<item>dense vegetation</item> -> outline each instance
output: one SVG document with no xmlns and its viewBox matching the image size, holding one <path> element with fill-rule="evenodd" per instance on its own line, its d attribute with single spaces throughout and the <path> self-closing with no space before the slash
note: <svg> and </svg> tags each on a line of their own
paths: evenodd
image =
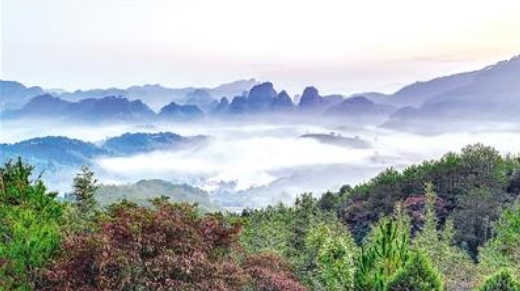
<svg viewBox="0 0 520 291">
<path fill-rule="evenodd" d="M 163 180 L 156 179 L 152 180 L 141 180 L 134 184 L 112 185 L 99 185 L 95 192 L 96 201 L 103 207 L 108 206 L 124 199 L 134 202 L 141 206 L 151 206 L 150 199 L 165 196 L 169 198 L 169 201 L 176 202 L 197 203 L 200 208 L 206 211 L 214 211 L 219 210 L 219 205 L 212 202 L 208 193 L 198 188 L 184 184 L 174 184 Z M 73 195 L 68 194 L 65 199 L 72 199 Z"/>
<path fill-rule="evenodd" d="M 100 205 L 96 199 L 97 184 L 92 172 L 84 167 L 73 181 L 74 191 L 66 200 L 58 201 L 55 193 L 49 193 L 38 177 L 34 177 L 33 168 L 19 161 L 6 163 L 0 171 L 0 290 L 260 290 L 264 291 L 321 290 L 385 291 L 404 290 L 430 291 L 445 290 L 519 290 L 520 264 L 520 158 L 512 156 L 501 156 L 494 149 L 477 144 L 463 149 L 461 153 L 449 153 L 439 160 L 412 166 L 400 172 L 390 168 L 368 182 L 354 187 L 345 186 L 337 193 L 330 192 L 318 197 L 303 193 L 291 206 L 279 204 L 260 209 L 246 209 L 241 214 L 203 212 L 195 205 L 169 202 L 168 197 L 157 198 L 144 205 L 122 200 L 109 205 Z"/>
</svg>

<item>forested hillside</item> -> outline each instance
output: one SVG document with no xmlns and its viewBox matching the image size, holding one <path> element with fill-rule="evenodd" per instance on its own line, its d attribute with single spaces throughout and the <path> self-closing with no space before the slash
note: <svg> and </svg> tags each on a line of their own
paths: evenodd
<svg viewBox="0 0 520 291">
<path fill-rule="evenodd" d="M 338 193 L 330 192 L 321 195 L 301 194 L 292 205 L 273 205 L 263 209 L 247 209 L 240 213 L 202 212 L 197 205 L 170 202 L 167 195 L 144 203 L 139 191 L 148 196 L 153 189 L 177 190 L 171 185 L 143 181 L 130 186 L 99 189 L 94 174 L 85 167 L 72 182 L 74 191 L 65 199 L 58 199 L 57 193 L 49 193 L 30 166 L 20 160 L 8 162 L 0 168 L 0 290 L 255 290 L 262 291 L 325 290 L 382 291 L 415 290 L 419 291 L 454 290 L 496 291 L 520 290 L 520 157 L 513 155 L 503 156 L 491 147 L 478 144 L 465 147 L 460 153 L 448 153 L 438 160 L 423 162 L 400 171 L 388 169 L 367 182 L 356 186 L 344 185 Z M 198 193 L 202 202 L 208 198 Z M 100 194 L 111 196 L 100 200 Z"/>
<path fill-rule="evenodd" d="M 139 205 L 146 206 L 151 205 L 150 199 L 163 196 L 168 197 L 169 201 L 174 202 L 197 203 L 200 208 L 206 211 L 212 211 L 219 210 L 219 205 L 212 202 L 208 193 L 198 188 L 186 184 L 182 185 L 173 184 L 163 180 L 141 180 L 136 183 L 123 185 L 100 185 L 97 190 L 95 196 L 100 206 L 108 206 L 124 199 L 131 201 Z M 74 198 L 72 194 L 70 198 Z"/>
</svg>

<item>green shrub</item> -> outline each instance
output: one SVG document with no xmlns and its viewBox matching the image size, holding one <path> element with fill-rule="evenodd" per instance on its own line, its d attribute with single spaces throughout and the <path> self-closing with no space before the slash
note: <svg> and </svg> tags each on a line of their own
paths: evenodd
<svg viewBox="0 0 520 291">
<path fill-rule="evenodd" d="M 405 265 L 409 258 L 410 226 L 409 219 L 399 212 L 398 218 L 394 220 L 384 219 L 375 227 L 366 246 L 364 246 L 361 253 L 356 262 L 356 271 L 354 275 L 354 290 L 359 291 L 371 290 L 376 291 L 384 290 L 385 285 L 394 274 Z"/>
<path fill-rule="evenodd" d="M 514 272 L 516 276 L 520 276 L 520 203 L 503 212 L 495 228 L 495 237 L 488 242 L 480 251 L 480 259 L 482 267 L 493 271 L 502 268 L 509 268 Z"/>
<path fill-rule="evenodd" d="M 445 281 L 445 286 L 447 290 L 470 290 L 477 284 L 480 276 L 478 272 L 478 266 L 474 263 L 466 252 L 454 244 L 454 240 L 455 234 L 453 220 L 449 219 L 444 224 L 443 228 L 439 228 L 440 224 L 435 212 L 435 207 L 436 195 L 431 184 L 426 184 L 426 201 L 424 218 L 424 222 L 421 228 L 417 233 L 413 241 L 425 254 L 430 259 L 432 264 L 441 272 Z"/>
<path fill-rule="evenodd" d="M 316 267 L 313 285 L 316 285 L 314 289 L 320 287 L 330 291 L 349 290 L 353 287 L 353 279 L 355 268 L 354 263 L 354 259 L 357 255 L 358 249 L 354 241 L 349 232 L 345 230 L 342 226 L 333 222 L 321 222 L 311 228 L 306 239 L 306 251 L 303 253 L 315 261 Z"/>
<path fill-rule="evenodd" d="M 411 257 L 403 268 L 394 275 L 386 286 L 386 291 L 440 291 L 444 290 L 443 286 L 443 282 L 438 272 L 435 271 L 427 257 L 417 250 Z"/>
<path fill-rule="evenodd" d="M 0 290 L 32 290 L 38 269 L 45 265 L 59 247 L 61 236 L 59 228 L 62 214 L 62 205 L 55 200 L 56 194 L 47 192 L 45 187 L 39 179 L 31 180 L 33 168 L 24 164 L 20 159 L 16 162 L 9 162 L 0 168 L 0 283 Z"/>
<path fill-rule="evenodd" d="M 476 291 L 520 291 L 520 284 L 514 279 L 509 271 L 505 270 L 501 270 L 491 277 L 486 280 L 485 283 Z"/>
</svg>

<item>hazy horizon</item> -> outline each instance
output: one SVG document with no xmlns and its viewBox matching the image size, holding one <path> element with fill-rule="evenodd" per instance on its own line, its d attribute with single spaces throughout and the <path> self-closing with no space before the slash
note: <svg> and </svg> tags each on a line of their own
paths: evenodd
<svg viewBox="0 0 520 291">
<path fill-rule="evenodd" d="M 291 95 L 300 94 L 305 86 L 314 85 L 324 94 L 339 93 L 346 95 L 366 91 L 392 92 L 407 84 L 440 76 L 477 69 L 518 54 L 520 46 L 520 21 L 514 13 L 520 10 L 520 3 L 504 0 L 492 3 L 484 1 L 435 1 L 421 2 L 402 0 L 398 3 L 376 0 L 359 3 L 304 1 L 207 1 L 14 1 L 6 0 L 0 7 L 2 14 L 1 79 L 18 81 L 31 86 L 37 85 L 49 89 L 59 88 L 67 90 L 119 87 L 124 88 L 134 85 L 159 84 L 168 87 L 210 87 L 240 79 L 254 78 L 260 81 L 272 81 L 278 89 L 287 89 Z"/>
</svg>

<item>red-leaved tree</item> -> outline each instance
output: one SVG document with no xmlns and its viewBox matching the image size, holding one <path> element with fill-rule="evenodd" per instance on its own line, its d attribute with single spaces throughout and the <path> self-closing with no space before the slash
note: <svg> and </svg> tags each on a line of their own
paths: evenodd
<svg viewBox="0 0 520 291">
<path fill-rule="evenodd" d="M 196 207 L 184 204 L 172 204 L 162 200 L 155 200 L 151 209 L 124 202 L 111 207 L 104 216 L 99 219 L 98 228 L 89 233 L 85 232 L 71 235 L 66 238 L 62 247 L 62 255 L 44 271 L 38 289 L 43 290 L 191 290 L 210 290 L 221 291 L 242 290 L 251 283 L 251 278 L 233 258 L 233 251 L 237 245 L 237 239 L 240 229 L 237 225 L 231 225 L 218 216 L 206 216 L 202 217 L 197 214 Z"/>
<path fill-rule="evenodd" d="M 307 288 L 300 284 L 292 271 L 289 263 L 279 256 L 270 252 L 263 253 L 252 255 L 247 258 L 243 264 L 243 266 L 246 271 L 253 279 L 254 289 L 258 291 L 307 291 Z"/>
</svg>

